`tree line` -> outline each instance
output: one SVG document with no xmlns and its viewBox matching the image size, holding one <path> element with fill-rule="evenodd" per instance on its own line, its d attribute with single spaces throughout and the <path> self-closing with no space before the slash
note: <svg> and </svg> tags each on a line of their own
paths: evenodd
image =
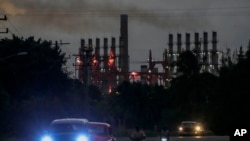
<svg viewBox="0 0 250 141">
<path fill-rule="evenodd" d="M 125 81 L 118 85 L 116 89 L 109 94 L 104 94 L 95 86 L 89 86 L 89 102 L 90 120 L 95 121 L 103 121 L 111 123 L 114 127 L 119 128 L 119 127 L 132 128 L 137 125 L 147 129 L 152 129 L 165 126 L 175 130 L 178 123 L 183 120 L 195 120 L 203 122 L 206 127 L 219 134 L 227 134 L 235 123 L 248 123 L 249 115 L 249 101 L 248 96 L 249 92 L 248 83 L 250 79 L 250 55 L 249 50 L 244 54 L 239 54 L 238 63 L 233 63 L 228 60 L 223 60 L 228 62 L 220 68 L 220 75 L 216 76 L 208 72 L 202 73 L 199 71 L 201 67 L 192 51 L 186 51 L 180 55 L 179 66 L 179 71 L 183 74 L 172 80 L 171 87 L 167 88 L 160 85 L 150 85 L 137 82 L 131 82 Z M 31 37 L 26 38 L 26 39 L 13 35 L 12 39 L 5 38 L 0 40 L 0 127 L 0 136 L 32 136 L 47 128 L 50 121 L 56 118 L 71 117 L 80 117 L 84 118 L 84 112 L 86 108 L 84 104 L 86 92 L 82 83 L 69 77 L 71 73 L 64 69 L 67 60 L 63 51 L 57 46 L 48 41 Z M 25 51 L 24 55 L 17 54 Z"/>
</svg>

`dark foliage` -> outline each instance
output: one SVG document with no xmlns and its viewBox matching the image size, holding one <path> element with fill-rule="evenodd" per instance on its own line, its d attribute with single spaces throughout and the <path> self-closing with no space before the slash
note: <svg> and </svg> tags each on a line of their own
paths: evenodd
<svg viewBox="0 0 250 141">
<path fill-rule="evenodd" d="M 82 108 L 79 106 L 82 102 L 82 89 L 73 90 L 77 87 L 83 87 L 72 82 L 74 81 L 68 77 L 68 73 L 63 68 L 66 62 L 65 55 L 58 46 L 54 46 L 50 42 L 40 40 L 42 39 L 35 40 L 33 36 L 26 39 L 17 37 L 13 35 L 13 39 L 0 39 L 0 67 L 1 65 L 0 74 L 0 107 L 1 111 L 0 120 L 1 129 L 0 133 L 6 135 L 12 136 L 25 135 L 29 134 L 32 135 L 39 130 L 44 128 L 48 123 L 51 120 L 57 117 L 64 117 L 70 115 L 81 115 L 78 113 L 82 113 Z"/>
</svg>

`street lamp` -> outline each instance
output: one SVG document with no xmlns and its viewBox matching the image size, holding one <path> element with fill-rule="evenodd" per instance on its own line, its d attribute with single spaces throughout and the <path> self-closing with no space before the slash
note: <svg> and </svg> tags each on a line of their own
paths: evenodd
<svg viewBox="0 0 250 141">
<path fill-rule="evenodd" d="M 1 61 L 17 56 L 21 56 L 29 54 L 26 52 L 19 52 L 8 56 L 6 56 L 2 58 L 0 58 L 0 62 Z"/>
</svg>

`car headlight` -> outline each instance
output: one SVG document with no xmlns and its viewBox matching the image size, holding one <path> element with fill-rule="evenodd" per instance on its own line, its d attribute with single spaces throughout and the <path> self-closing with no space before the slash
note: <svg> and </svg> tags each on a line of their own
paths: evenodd
<svg viewBox="0 0 250 141">
<path fill-rule="evenodd" d="M 161 138 L 161 141 L 167 141 L 167 138 Z"/>
<path fill-rule="evenodd" d="M 179 127 L 179 131 L 182 131 L 184 129 L 181 127 Z"/>
<path fill-rule="evenodd" d="M 77 141 L 88 141 L 88 140 L 87 136 L 83 135 L 79 135 L 76 140 Z"/>
<path fill-rule="evenodd" d="M 201 127 L 200 126 L 196 126 L 195 129 L 197 131 L 201 131 Z"/>
<path fill-rule="evenodd" d="M 42 137 L 41 141 L 53 141 L 52 137 L 48 135 L 46 135 Z"/>
</svg>

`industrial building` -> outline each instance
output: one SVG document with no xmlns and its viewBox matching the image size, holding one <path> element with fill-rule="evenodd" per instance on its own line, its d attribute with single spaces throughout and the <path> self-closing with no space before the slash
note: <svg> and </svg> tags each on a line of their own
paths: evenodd
<svg viewBox="0 0 250 141">
<path fill-rule="evenodd" d="M 79 50 L 79 53 L 76 58 L 76 66 L 78 70 L 78 77 L 81 82 L 88 84 L 92 84 L 97 86 L 101 88 L 104 93 L 110 93 L 120 82 L 125 81 L 141 81 L 142 83 L 155 84 L 157 83 L 165 86 L 169 86 L 171 79 L 177 75 L 177 63 L 178 57 L 180 53 L 186 50 L 193 50 L 199 62 L 202 66 L 201 71 L 207 71 L 213 73 L 217 73 L 219 66 L 219 61 L 220 53 L 217 48 L 217 33 L 213 31 L 212 34 L 212 38 L 209 42 L 208 37 L 208 33 L 204 32 L 202 37 L 199 36 L 199 33 L 194 33 L 194 39 L 192 42 L 190 33 L 185 33 L 185 42 L 182 41 L 182 34 L 177 33 L 176 41 L 175 43 L 173 34 L 169 34 L 168 43 L 168 49 L 164 49 L 163 57 L 162 61 L 153 61 L 153 57 L 150 49 L 149 54 L 148 65 L 142 65 L 140 71 L 136 72 L 130 72 L 129 68 L 128 25 L 128 16 L 124 14 L 120 16 L 120 37 L 113 37 L 110 39 L 104 37 L 102 41 L 99 37 L 95 39 L 95 43 L 93 43 L 93 39 L 89 39 L 85 43 L 85 39 L 81 39 L 81 46 Z M 163 71 L 159 72 L 156 66 L 158 64 L 162 65 Z M 118 47 L 116 44 L 116 39 L 119 39 Z M 209 49 L 209 45 L 211 45 L 211 49 Z"/>
</svg>

